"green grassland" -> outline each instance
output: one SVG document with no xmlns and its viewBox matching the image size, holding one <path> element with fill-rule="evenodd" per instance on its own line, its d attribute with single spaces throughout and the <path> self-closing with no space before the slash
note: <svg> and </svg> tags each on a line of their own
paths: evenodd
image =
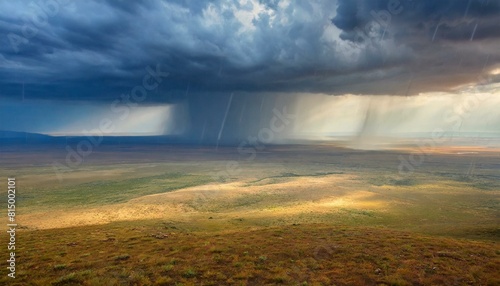
<svg viewBox="0 0 500 286">
<path fill-rule="evenodd" d="M 147 176 L 136 178 L 129 178 L 125 177 L 120 179 L 107 180 L 103 180 L 72 185 L 67 185 L 58 188 L 50 187 L 33 187 L 24 189 L 21 196 L 23 206 L 27 211 L 32 210 L 39 210 L 58 208 L 71 208 L 77 206 L 100 206 L 124 202 L 136 197 L 158 193 L 163 193 L 211 182 L 211 177 L 204 175 L 196 175 L 176 173 L 165 173 L 158 175 Z"/>
<path fill-rule="evenodd" d="M 471 158 L 441 155 L 431 157 L 412 174 L 404 176 L 397 173 L 397 153 L 307 149 L 300 157 L 296 151 L 262 154 L 252 161 L 246 161 L 230 151 L 218 153 L 178 149 L 160 158 L 140 150 L 135 150 L 134 159 L 113 161 L 114 153 L 84 164 L 73 171 L 63 174 L 63 181 L 59 181 L 51 165 L 21 154 L 9 155 L 16 160 L 0 163 L 0 179 L 15 175 L 17 184 L 18 272 L 15 280 L 2 275 L 0 282 L 16 285 L 354 285 L 499 285 L 500 249 L 497 245 L 500 239 L 500 181 L 498 177 L 498 154 L 477 155 L 474 162 L 481 167 L 474 173 L 467 173 Z M 229 175 L 223 180 L 214 180 L 214 173 L 224 170 L 228 161 L 238 161 L 240 171 Z M 39 162 L 35 164 L 23 164 L 20 159 Z M 7 235 L 2 235 L 2 243 L 7 243 Z"/>
</svg>

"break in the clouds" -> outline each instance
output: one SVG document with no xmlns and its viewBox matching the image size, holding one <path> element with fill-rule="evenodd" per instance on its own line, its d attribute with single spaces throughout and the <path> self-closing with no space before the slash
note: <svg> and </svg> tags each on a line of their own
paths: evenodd
<svg viewBox="0 0 500 286">
<path fill-rule="evenodd" d="M 254 0 L 174 1 L 96 1 L 30 0 L 30 1 L 0 1 L 0 97 L 17 99 L 23 91 L 28 98 L 72 100 L 99 100 L 113 98 L 139 84 L 147 72 L 146 67 L 159 65 L 162 72 L 169 74 L 168 80 L 147 99 L 151 101 L 164 101 L 183 96 L 185 90 L 209 92 L 296 92 L 338 94 L 385 94 L 402 95 L 433 91 L 448 91 L 466 84 L 476 84 L 482 74 L 490 75 L 500 62 L 500 0 L 374 0 L 258 1 Z M 499 81 L 494 75 L 487 80 Z"/>
</svg>

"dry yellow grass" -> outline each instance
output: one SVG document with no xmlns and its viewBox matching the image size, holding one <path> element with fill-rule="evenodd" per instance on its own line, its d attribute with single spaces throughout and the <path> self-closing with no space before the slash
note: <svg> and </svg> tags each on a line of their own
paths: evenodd
<svg viewBox="0 0 500 286">
<path fill-rule="evenodd" d="M 62 231 L 55 229 L 35 231 L 19 231 L 18 236 L 23 240 L 18 250 L 20 254 L 16 279 L 1 277 L 0 282 L 14 285 L 274 285 L 499 285 L 500 249 L 494 242 L 477 242 L 419 235 L 412 233 L 376 228 L 320 225 L 316 224 L 298 225 L 210 233 L 186 231 L 170 223 L 155 220 L 139 222 L 67 228 Z"/>
</svg>

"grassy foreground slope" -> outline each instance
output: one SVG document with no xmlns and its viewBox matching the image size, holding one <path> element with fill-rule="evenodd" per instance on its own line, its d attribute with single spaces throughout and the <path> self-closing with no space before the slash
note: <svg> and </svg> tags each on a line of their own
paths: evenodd
<svg viewBox="0 0 500 286">
<path fill-rule="evenodd" d="M 113 223 L 108 225 L 75 227 L 66 229 L 26 230 L 18 232 L 22 240 L 19 249 L 17 278 L 13 280 L 4 275 L 0 279 L 0 284 L 19 285 L 280 285 L 500 285 L 500 249 L 495 242 L 480 242 L 422 235 L 379 228 L 306 224 L 223 232 L 194 232 L 158 220 Z"/>
</svg>

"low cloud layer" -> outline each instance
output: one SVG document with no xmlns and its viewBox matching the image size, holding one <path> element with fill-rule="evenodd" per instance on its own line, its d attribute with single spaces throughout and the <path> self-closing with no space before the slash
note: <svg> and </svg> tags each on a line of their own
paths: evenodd
<svg viewBox="0 0 500 286">
<path fill-rule="evenodd" d="M 19 99 L 22 94 L 29 98 L 94 101 L 112 99 L 140 84 L 148 66 L 155 67 L 159 64 L 162 71 L 169 74 L 168 79 L 148 97 L 149 101 L 170 101 L 184 96 L 188 92 L 291 92 L 337 94 L 383 94 L 398 95 L 417 94 L 422 92 L 451 90 L 465 84 L 477 84 L 479 76 L 490 73 L 500 62 L 500 31 L 497 26 L 500 19 L 500 1 L 494 0 L 415 0 L 263 1 L 248 0 L 232 1 L 160 1 L 77 1 L 48 0 L 44 1 L 3 1 L 0 5 L 0 98 Z"/>
</svg>

